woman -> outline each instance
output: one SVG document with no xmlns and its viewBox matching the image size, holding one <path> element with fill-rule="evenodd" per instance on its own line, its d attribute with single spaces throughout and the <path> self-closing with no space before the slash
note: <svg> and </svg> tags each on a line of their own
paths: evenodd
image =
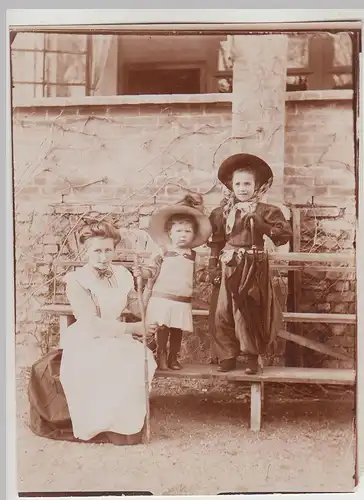
<svg viewBox="0 0 364 500">
<path fill-rule="evenodd" d="M 85 226 L 81 231 L 79 239 L 84 248 L 88 263 L 65 276 L 66 291 L 76 322 L 69 327 L 61 341 L 61 349 L 46 355 L 33 366 L 29 388 L 31 408 L 31 428 L 35 433 L 56 439 L 107 442 L 115 444 L 135 444 L 141 441 L 146 412 L 144 369 L 144 346 L 132 336 L 143 336 L 143 326 L 141 322 L 127 323 L 121 321 L 120 316 L 132 297 L 134 282 L 132 274 L 124 267 L 111 265 L 115 247 L 120 242 L 120 235 L 113 226 L 105 222 L 95 222 Z M 156 364 L 152 352 L 148 350 L 149 390 L 156 368 Z M 154 334 L 156 328 L 148 326 L 148 334 Z M 59 379 L 61 384 L 56 381 L 60 359 Z"/>
</svg>

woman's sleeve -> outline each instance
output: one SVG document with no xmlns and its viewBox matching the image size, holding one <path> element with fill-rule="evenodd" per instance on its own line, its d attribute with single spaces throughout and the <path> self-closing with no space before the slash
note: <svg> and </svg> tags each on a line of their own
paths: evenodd
<svg viewBox="0 0 364 500">
<path fill-rule="evenodd" d="M 76 320 L 85 324 L 89 332 L 93 337 L 100 336 L 100 334 L 114 337 L 125 333 L 126 328 L 125 324 L 116 320 L 107 320 L 100 318 L 97 314 L 96 306 L 92 299 L 91 294 L 78 282 L 76 278 L 68 276 L 66 280 L 66 294 L 70 303 L 73 315 L 75 316 Z"/>
<path fill-rule="evenodd" d="M 280 208 L 272 206 L 264 213 L 264 219 L 266 223 L 270 226 L 270 231 L 268 236 L 276 246 L 284 245 L 289 242 L 292 236 L 292 231 L 290 223 L 287 221 Z"/>
<path fill-rule="evenodd" d="M 225 245 L 226 237 L 224 227 L 222 210 L 219 206 L 219 208 L 213 210 L 210 215 L 209 219 L 212 227 L 212 233 L 206 245 L 211 248 L 211 253 L 213 256 L 217 256 Z"/>
</svg>

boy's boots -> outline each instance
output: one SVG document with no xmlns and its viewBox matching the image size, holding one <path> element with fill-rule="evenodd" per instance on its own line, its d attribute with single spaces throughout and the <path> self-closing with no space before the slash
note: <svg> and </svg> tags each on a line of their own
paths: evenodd
<svg viewBox="0 0 364 500">
<path fill-rule="evenodd" d="M 157 347 L 156 351 L 157 357 L 157 365 L 160 370 L 168 370 L 167 346 L 169 335 L 169 329 L 166 327 L 161 327 L 157 329 L 156 336 L 156 341 Z"/>
<path fill-rule="evenodd" d="M 247 355 L 247 361 L 245 371 L 248 374 L 254 374 L 258 373 L 259 369 L 259 356 L 257 355 L 256 355 L 251 354 Z"/>
<path fill-rule="evenodd" d="M 178 361 L 178 356 L 180 351 L 182 339 L 182 330 L 174 328 L 170 328 L 169 350 L 168 363 L 168 367 L 173 370 L 179 370 L 182 368 Z"/>
</svg>

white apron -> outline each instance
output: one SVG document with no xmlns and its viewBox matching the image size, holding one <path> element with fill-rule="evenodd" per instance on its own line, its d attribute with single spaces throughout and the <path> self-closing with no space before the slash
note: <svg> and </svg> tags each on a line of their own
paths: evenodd
<svg viewBox="0 0 364 500">
<path fill-rule="evenodd" d="M 143 427 L 146 414 L 146 406 L 144 376 L 144 345 L 123 332 L 125 324 L 118 321 L 121 313 L 126 307 L 128 294 L 134 287 L 132 275 L 128 270 L 120 266 L 112 266 L 114 273 L 113 283 L 98 277 L 88 265 L 66 275 L 67 293 L 77 321 L 67 329 L 65 336 L 60 340 L 63 351 L 60 374 L 60 379 L 67 399 L 75 437 L 86 441 L 100 433 L 110 431 L 121 434 L 130 435 L 138 433 Z M 152 352 L 148 349 L 149 390 L 156 369 L 156 365 Z"/>
</svg>

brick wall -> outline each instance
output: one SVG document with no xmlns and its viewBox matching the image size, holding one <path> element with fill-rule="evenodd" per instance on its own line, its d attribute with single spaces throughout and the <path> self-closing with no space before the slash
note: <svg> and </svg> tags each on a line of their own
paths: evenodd
<svg viewBox="0 0 364 500">
<path fill-rule="evenodd" d="M 287 107 L 285 163 L 285 202 L 301 205 L 301 251 L 310 252 L 336 252 L 352 250 L 355 237 L 355 183 L 354 160 L 353 119 L 352 103 L 348 101 L 323 103 L 317 102 L 289 102 Z M 306 270 L 302 275 L 302 291 L 299 305 L 301 312 L 356 313 L 356 287 L 355 272 L 322 272 Z M 348 325 L 302 324 L 300 328 L 303 335 L 326 343 L 337 349 L 347 351 L 354 360 L 355 339 L 355 327 Z M 306 366 L 316 366 L 347 367 L 353 366 L 353 362 L 327 360 L 310 350 L 302 349 L 303 361 Z"/>
<path fill-rule="evenodd" d="M 50 317 L 51 329 L 38 312 L 39 306 L 54 299 L 59 302 L 62 298 L 54 288 L 52 262 L 55 257 L 67 258 L 75 254 L 75 244 L 71 236 L 82 215 L 88 211 L 113 212 L 123 226 L 145 228 L 150 214 L 156 205 L 178 199 L 183 194 L 182 187 L 191 187 L 203 193 L 208 211 L 220 202 L 221 190 L 215 180 L 219 162 L 230 153 L 229 137 L 231 133 L 231 103 L 150 104 L 107 106 L 17 108 L 14 112 L 14 141 L 17 283 L 17 331 L 33 333 L 41 340 L 57 333 L 57 323 Z M 341 209 L 337 217 L 319 220 L 321 250 L 334 251 L 338 249 L 332 242 L 339 238 L 342 249 L 351 244 L 354 220 L 354 197 L 352 115 L 351 102 L 342 101 L 335 103 L 287 102 L 286 145 L 284 188 L 286 203 L 305 204 L 313 199 L 316 204 L 334 205 Z M 353 335 L 344 328 L 335 334 L 345 348 L 353 348 Z M 306 244 L 317 243 L 317 232 L 306 230 Z M 344 287 L 352 291 L 352 281 L 343 279 Z M 347 309 L 355 307 L 352 293 Z M 330 293 L 341 294 L 336 288 L 331 288 Z"/>
</svg>

